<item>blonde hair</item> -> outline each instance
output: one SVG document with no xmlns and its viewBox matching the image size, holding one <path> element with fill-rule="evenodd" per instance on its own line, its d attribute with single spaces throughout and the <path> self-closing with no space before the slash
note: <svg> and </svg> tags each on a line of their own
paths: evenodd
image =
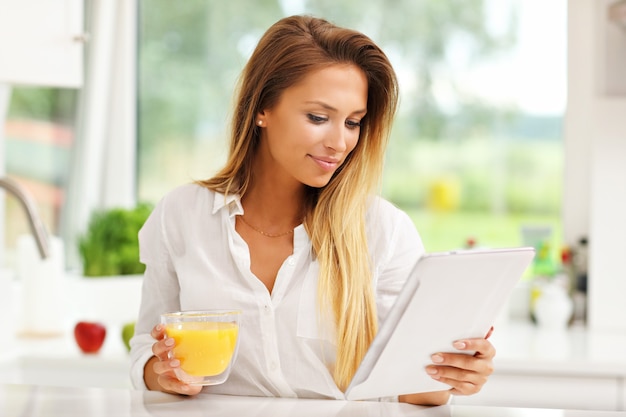
<svg viewBox="0 0 626 417">
<path fill-rule="evenodd" d="M 362 70 L 368 81 L 367 115 L 363 118 L 359 141 L 342 166 L 336 171 L 328 184 L 320 189 L 307 187 L 304 222 L 320 267 L 318 288 L 320 312 L 332 311 L 337 333 L 337 349 L 333 377 L 339 388 L 345 390 L 377 332 L 377 316 L 370 260 L 365 228 L 365 216 L 368 200 L 380 184 L 386 147 L 398 100 L 398 87 L 395 73 L 386 55 L 371 39 L 359 32 L 337 26 L 325 20 L 308 16 L 292 16 L 280 20 L 269 28 L 260 40 L 241 75 L 232 123 L 228 163 L 214 177 L 199 183 L 211 189 L 225 194 L 234 193 L 244 196 L 250 183 L 252 164 L 259 141 L 259 131 L 255 124 L 255 116 L 261 111 L 275 105 L 283 91 L 298 82 L 311 72 L 337 63 L 354 65 Z"/>
</svg>

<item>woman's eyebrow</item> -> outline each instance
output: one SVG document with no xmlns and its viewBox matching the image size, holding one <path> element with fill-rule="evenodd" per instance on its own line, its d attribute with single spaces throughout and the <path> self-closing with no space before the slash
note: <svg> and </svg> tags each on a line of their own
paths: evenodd
<svg viewBox="0 0 626 417">
<path fill-rule="evenodd" d="M 311 100 L 313 101 L 306 101 L 305 104 L 313 104 L 318 105 L 329 111 L 337 112 L 338 110 L 334 107 L 324 102 L 316 100 Z M 360 109 L 362 110 L 357 110 L 352 112 L 351 114 L 363 114 L 367 113 L 367 109 Z"/>
</svg>

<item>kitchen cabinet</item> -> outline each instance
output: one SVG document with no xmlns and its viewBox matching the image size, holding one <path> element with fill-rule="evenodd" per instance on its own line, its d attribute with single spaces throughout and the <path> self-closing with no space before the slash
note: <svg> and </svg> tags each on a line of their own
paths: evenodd
<svg viewBox="0 0 626 417">
<path fill-rule="evenodd" d="M 0 61 L 0 83 L 54 86 L 74 88 L 81 87 L 83 80 L 83 44 L 85 40 L 83 21 L 84 0 L 45 1 L 41 0 L 21 0 L 17 2 L 9 0 L 0 0 Z"/>
</svg>

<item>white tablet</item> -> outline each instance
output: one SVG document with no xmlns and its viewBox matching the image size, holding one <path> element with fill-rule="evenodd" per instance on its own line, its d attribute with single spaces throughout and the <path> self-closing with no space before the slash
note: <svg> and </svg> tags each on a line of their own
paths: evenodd
<svg viewBox="0 0 626 417">
<path fill-rule="evenodd" d="M 430 378 L 424 368 L 432 363 L 430 356 L 437 352 L 454 352 L 453 341 L 465 338 L 484 337 L 494 322 L 517 283 L 534 257 L 534 247 L 476 250 L 424 254 L 413 270 L 371 345 L 346 392 L 346 400 L 368 399 L 413 393 L 446 390 L 451 386 Z"/>
</svg>

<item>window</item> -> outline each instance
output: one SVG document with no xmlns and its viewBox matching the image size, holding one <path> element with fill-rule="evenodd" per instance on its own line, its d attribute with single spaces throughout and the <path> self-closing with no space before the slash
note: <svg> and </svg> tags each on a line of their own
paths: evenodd
<svg viewBox="0 0 626 417">
<path fill-rule="evenodd" d="M 75 113 L 78 92 L 73 89 L 33 87 L 14 87 L 12 91 L 7 117 L 4 126 L 4 139 L 6 175 L 12 178 L 32 194 L 37 206 L 37 210 L 48 232 L 55 235 L 59 234 L 62 210 L 66 195 L 71 155 L 75 140 Z M 7 255 L 13 252 L 19 234 L 31 234 L 27 219 L 19 202 L 14 197 L 8 197 L 6 201 L 4 226 Z M 8 255 L 6 260 L 10 265 L 14 256 Z"/>
<path fill-rule="evenodd" d="M 14 177 L 32 193 L 47 230 L 64 239 L 67 266 L 72 270 L 77 264 L 77 239 L 83 232 L 93 210 L 111 206 L 133 205 L 135 201 L 135 130 L 136 5 L 135 1 L 86 2 L 79 0 L 67 0 L 51 6 L 42 0 L 29 0 L 19 5 L 0 4 L 0 20 L 10 20 L 11 24 L 0 27 L 0 34 L 19 26 L 17 39 L 8 35 L 11 42 L 0 42 L 0 60 L 11 63 L 0 70 L 0 174 Z M 15 234 L 29 233 L 26 219 L 17 208 L 17 201 L 9 197 L 6 201 L 8 208 L 0 220 L 0 233 L 6 241 L 7 251 L 0 244 L 0 253 L 10 267 L 14 262 Z M 88 52 L 84 60 L 82 43 L 86 40 Z M 51 66 L 44 65 L 50 59 Z M 90 35 L 84 34 L 83 26 Z"/>
<path fill-rule="evenodd" d="M 50 232 L 58 234 L 68 172 L 70 154 L 75 142 L 74 119 L 77 100 L 77 89 L 82 85 L 83 39 L 83 17 L 84 5 L 82 0 L 64 0 L 57 2 L 47 2 L 39 0 L 25 0 L 18 2 L 1 2 L 0 7 L 0 103 L 0 176 L 10 176 L 32 194 L 45 226 Z M 11 196 L 0 199 L 0 269 L 5 263 L 12 266 L 14 259 L 13 253 L 18 235 L 30 232 L 27 220 L 17 200 Z"/>
<path fill-rule="evenodd" d="M 282 16 L 297 13 L 311 13 L 363 31 L 380 44 L 392 60 L 400 78 L 402 99 L 387 159 L 383 195 L 412 215 L 428 250 L 444 250 L 468 245 L 468 238 L 480 246 L 512 246 L 524 243 L 521 230 L 529 225 L 551 229 L 555 246 L 560 244 L 560 214 L 563 158 L 561 128 L 565 99 L 566 6 L 564 0 L 543 3 L 526 0 L 474 0 L 460 10 L 453 1 L 397 0 L 392 5 L 382 0 L 373 1 L 311 2 L 292 0 L 251 2 L 234 0 L 228 2 L 152 0 L 140 3 L 138 142 L 139 163 L 138 186 L 139 200 L 155 201 L 172 188 L 184 182 L 212 175 L 225 161 L 229 111 L 234 83 L 250 52 L 265 29 Z"/>
</svg>

